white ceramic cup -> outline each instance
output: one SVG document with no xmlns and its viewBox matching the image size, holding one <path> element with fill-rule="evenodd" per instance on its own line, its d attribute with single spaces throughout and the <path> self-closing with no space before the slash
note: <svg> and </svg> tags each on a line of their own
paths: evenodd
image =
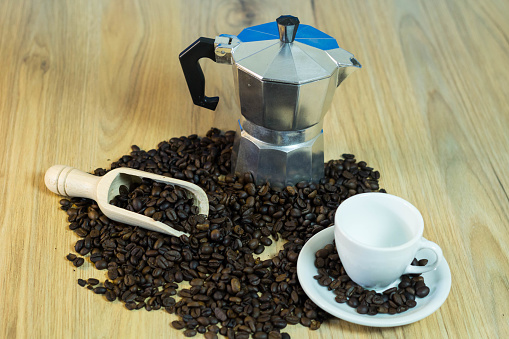
<svg viewBox="0 0 509 339">
<path fill-rule="evenodd" d="M 336 211 L 334 231 L 337 250 L 342 263 L 347 273 L 354 282 L 366 288 L 375 289 L 381 289 L 390 285 L 404 274 L 419 274 L 435 269 L 439 264 L 443 256 L 441 248 L 436 244 L 422 237 L 424 225 L 422 215 L 413 205 L 399 197 L 384 193 L 362 193 L 349 198 L 342 203 Z M 424 266 L 414 266 L 410 265 L 417 252 L 422 249 L 430 249 L 437 256 L 431 264 Z"/>
</svg>

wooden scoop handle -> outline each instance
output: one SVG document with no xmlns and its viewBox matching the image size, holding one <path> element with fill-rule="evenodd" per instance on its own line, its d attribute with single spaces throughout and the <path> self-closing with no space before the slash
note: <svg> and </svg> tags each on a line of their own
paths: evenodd
<svg viewBox="0 0 509 339">
<path fill-rule="evenodd" d="M 97 186 L 102 177 L 98 177 L 69 166 L 61 165 L 54 165 L 47 170 L 45 174 L 45 183 L 48 189 L 53 192 L 62 196 L 87 198 L 97 200 Z"/>
</svg>

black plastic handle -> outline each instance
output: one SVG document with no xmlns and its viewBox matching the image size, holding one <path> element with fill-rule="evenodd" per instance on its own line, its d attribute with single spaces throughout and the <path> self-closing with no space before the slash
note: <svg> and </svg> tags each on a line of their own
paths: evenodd
<svg viewBox="0 0 509 339">
<path fill-rule="evenodd" d="M 205 77 L 198 61 L 202 58 L 207 57 L 215 62 L 214 39 L 201 37 L 179 54 L 179 58 L 192 99 L 194 104 L 211 110 L 215 110 L 219 100 L 219 97 L 209 97 L 205 96 Z"/>
</svg>

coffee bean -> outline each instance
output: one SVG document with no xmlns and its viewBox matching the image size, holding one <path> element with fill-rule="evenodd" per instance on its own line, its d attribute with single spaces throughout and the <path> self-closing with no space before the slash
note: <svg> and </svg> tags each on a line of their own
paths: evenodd
<svg viewBox="0 0 509 339">
<path fill-rule="evenodd" d="M 419 297 L 419 298 L 423 298 L 427 296 L 428 295 L 430 291 L 429 287 L 425 286 L 422 286 L 418 288 L 417 287 L 415 295 Z"/>
<path fill-rule="evenodd" d="M 311 325 L 309 326 L 310 330 L 318 330 L 320 328 L 321 324 L 319 321 L 313 320 L 311 321 Z"/>
<path fill-rule="evenodd" d="M 415 307 L 417 303 L 416 302 L 415 300 L 407 300 L 405 304 L 407 306 L 410 308 L 411 308 Z"/>
<path fill-rule="evenodd" d="M 268 246 L 272 245 L 272 240 L 269 238 L 265 236 L 264 236 L 260 238 L 260 243 L 264 246 Z"/>
<path fill-rule="evenodd" d="M 70 253 L 66 256 L 67 260 L 72 261 L 73 261 L 78 257 L 74 254 Z"/>
<path fill-rule="evenodd" d="M 192 286 L 203 286 L 204 282 L 202 279 L 196 278 L 192 280 L 191 279 L 190 284 Z"/>
<path fill-rule="evenodd" d="M 308 327 L 311 325 L 311 320 L 309 318 L 303 317 L 302 317 L 300 321 L 303 326 Z"/>
<path fill-rule="evenodd" d="M 80 257 L 78 258 L 77 258 L 73 261 L 73 265 L 77 267 L 79 267 L 83 265 L 84 263 L 84 259 Z"/>
<path fill-rule="evenodd" d="M 411 286 L 411 282 L 409 281 L 403 280 L 399 283 L 398 287 L 401 289 L 403 289 Z"/>
<path fill-rule="evenodd" d="M 273 326 L 278 329 L 282 329 L 286 327 L 287 325 L 287 323 L 284 319 L 280 318 L 279 318 L 272 321 Z"/>
<path fill-rule="evenodd" d="M 102 260 L 95 262 L 95 267 L 100 270 L 107 269 L 108 264 L 107 261 L 103 260 Z"/>
<path fill-rule="evenodd" d="M 328 257 L 330 253 L 327 249 L 323 248 L 325 249 L 321 249 L 317 251 L 315 255 L 316 255 L 317 258 L 321 258 L 324 259 Z"/>
<path fill-rule="evenodd" d="M 99 213 L 94 209 L 90 209 L 88 212 L 88 218 L 92 219 L 90 220 L 95 220 L 99 218 Z"/>
<path fill-rule="evenodd" d="M 171 323 L 172 327 L 173 327 L 178 330 L 185 328 L 186 324 L 182 321 L 174 321 Z"/>
<path fill-rule="evenodd" d="M 388 295 L 393 294 L 391 293 L 397 292 L 397 288 L 395 287 L 391 287 L 393 288 L 390 288 L 384 291 L 383 294 Z"/>
<path fill-rule="evenodd" d="M 414 281 L 415 277 L 411 280 L 416 284 L 413 286 L 416 290 L 417 289 L 421 287 L 426 285 L 425 284 L 424 281 L 420 280 L 415 280 Z M 420 278 L 422 277 L 417 277 Z"/>
<path fill-rule="evenodd" d="M 214 309 L 214 313 L 217 319 L 219 319 L 221 321 L 226 321 L 227 319 L 227 317 L 223 310 L 217 307 Z"/>
<path fill-rule="evenodd" d="M 352 297 L 348 299 L 347 304 L 351 307 L 356 308 L 359 304 L 359 302 L 357 298 L 353 297 Z"/>
<path fill-rule="evenodd" d="M 197 331 L 192 329 L 189 329 L 183 332 L 184 336 L 188 337 L 192 337 L 196 335 L 197 333 Z"/>
<path fill-rule="evenodd" d="M 156 211 L 157 210 L 153 207 L 148 207 L 146 210 L 145 208 L 144 215 L 149 217 L 153 216 Z"/>
<path fill-rule="evenodd" d="M 105 294 L 106 292 L 106 288 L 102 287 L 97 287 L 93 289 L 94 293 L 99 294 Z"/>
<path fill-rule="evenodd" d="M 218 337 L 216 333 L 212 332 L 209 331 L 204 334 L 205 339 L 217 339 Z"/>
<path fill-rule="evenodd" d="M 78 284 L 83 287 L 87 285 L 87 282 L 86 281 L 82 279 L 78 279 Z"/>
<path fill-rule="evenodd" d="M 248 247 L 253 250 L 257 248 L 259 245 L 259 240 L 257 239 L 251 239 L 248 243 Z"/>
<path fill-rule="evenodd" d="M 70 207 L 72 205 L 71 201 L 70 201 L 67 199 L 61 199 L 59 202 L 61 206 L 66 207 Z"/>
<path fill-rule="evenodd" d="M 366 314 L 368 313 L 368 309 L 369 309 L 367 305 L 364 305 L 362 304 L 358 306 L 357 309 L 356 309 L 359 314 Z"/>
<path fill-rule="evenodd" d="M 296 262 L 296 261 L 298 257 L 298 253 L 297 253 L 293 251 L 289 251 L 287 257 L 290 262 Z"/>
<path fill-rule="evenodd" d="M 222 239 L 221 232 L 217 229 L 215 229 L 211 231 L 210 235 L 211 241 L 216 242 L 222 241 L 220 240 Z"/>
<path fill-rule="evenodd" d="M 87 281 L 88 284 L 91 285 L 97 285 L 99 284 L 99 280 L 94 278 L 89 278 Z"/>
<path fill-rule="evenodd" d="M 116 296 L 114 292 L 111 290 L 107 290 L 105 294 L 106 299 L 111 302 L 116 300 Z"/>
<path fill-rule="evenodd" d="M 400 294 L 396 293 L 395 293 L 392 298 L 393 301 L 399 306 L 403 305 L 404 302 L 403 301 Z"/>
</svg>

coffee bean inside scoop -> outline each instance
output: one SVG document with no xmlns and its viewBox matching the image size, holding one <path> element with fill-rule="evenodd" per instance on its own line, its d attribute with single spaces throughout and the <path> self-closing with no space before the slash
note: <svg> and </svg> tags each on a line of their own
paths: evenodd
<svg viewBox="0 0 509 339">
<path fill-rule="evenodd" d="M 272 187 L 268 184 L 256 185 L 251 174 L 230 174 L 230 160 L 235 132 L 222 133 L 216 129 L 211 129 L 204 138 L 194 135 L 162 141 L 156 149 L 145 151 L 132 145 L 132 152 L 112 164 L 110 168 L 129 167 L 192 182 L 203 188 L 208 195 L 210 212 L 207 218 L 198 214 L 186 192 L 175 187 L 144 180 L 139 184 L 121 188 L 113 204 L 143 214 L 187 232 L 189 236 L 173 237 L 112 221 L 104 216 L 94 201 L 78 198 L 60 201 L 61 208 L 67 212 L 70 227 L 80 238 L 75 245 L 76 254 L 89 257 L 95 268 L 104 270 L 108 278 L 98 285 L 96 280 L 78 281 L 108 301 L 120 301 L 129 310 L 144 309 L 148 311 L 163 309 L 179 318 L 171 324 L 175 329 L 182 330 L 185 336 L 203 335 L 207 338 L 216 338 L 221 335 L 233 338 L 290 338 L 284 331 L 289 325 L 302 325 L 316 331 L 330 315 L 321 310 L 307 297 L 297 279 L 296 264 L 300 251 L 307 240 L 333 223 L 335 210 L 347 197 L 366 192 L 379 191 L 379 173 L 362 161 L 358 163 L 352 154 L 344 154 L 342 158 L 325 163 L 325 176 L 317 183 L 300 182 L 281 189 Z M 257 256 L 280 237 L 286 241 L 281 250 L 272 258 L 263 260 Z M 338 283 L 331 278 L 323 281 L 331 287 Z M 103 169 L 96 169 L 95 174 L 101 176 L 107 172 Z"/>
</svg>

